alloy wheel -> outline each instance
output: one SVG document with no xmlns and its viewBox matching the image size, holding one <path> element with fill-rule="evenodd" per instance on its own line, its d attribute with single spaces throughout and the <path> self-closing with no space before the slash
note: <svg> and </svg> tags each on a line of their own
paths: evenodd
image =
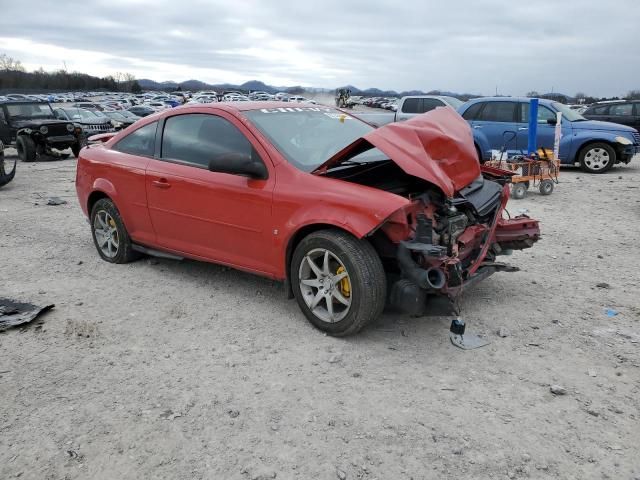
<svg viewBox="0 0 640 480">
<path fill-rule="evenodd" d="M 299 268 L 299 285 L 305 302 L 310 310 L 316 317 L 325 322 L 332 323 L 338 322 L 346 317 L 351 307 L 352 299 L 351 284 L 348 271 L 342 261 L 328 249 L 318 248 L 308 252 L 303 258 Z"/>
<path fill-rule="evenodd" d="M 96 242 L 103 255 L 109 258 L 113 258 L 117 255 L 119 246 L 119 237 L 116 223 L 113 217 L 105 210 L 100 210 L 95 214 L 93 226 L 95 234 Z"/>
</svg>

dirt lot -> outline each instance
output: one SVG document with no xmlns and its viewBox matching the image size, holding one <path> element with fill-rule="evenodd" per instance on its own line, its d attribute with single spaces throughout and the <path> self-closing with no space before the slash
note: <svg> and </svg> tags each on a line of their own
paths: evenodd
<svg viewBox="0 0 640 480">
<path fill-rule="evenodd" d="M 575 169 L 564 170 L 554 194 L 546 198 L 533 191 L 526 199 L 509 203 L 513 214 L 525 207 L 542 222 L 544 238 L 531 250 L 514 254 L 511 260 L 522 272 L 497 274 L 464 294 L 462 308 L 469 330 L 488 336 L 490 346 L 465 352 L 450 345 L 448 337 L 449 316 L 414 318 L 389 314 L 354 338 L 334 339 L 314 330 L 277 283 L 214 265 L 150 259 L 119 267 L 99 260 L 74 194 L 75 160 L 20 165 L 16 179 L 0 191 L 0 295 L 56 306 L 40 323 L 0 334 L 0 478 L 32 479 L 480 479 L 485 478 L 640 479 L 640 313 L 639 286 L 640 164 L 615 168 L 610 174 L 589 176 Z M 46 206 L 48 196 L 63 197 L 68 205 Z M 567 395 L 552 395 L 551 384 L 564 386 Z M 619 313 L 611 318 L 604 313 L 609 306 Z"/>
</svg>

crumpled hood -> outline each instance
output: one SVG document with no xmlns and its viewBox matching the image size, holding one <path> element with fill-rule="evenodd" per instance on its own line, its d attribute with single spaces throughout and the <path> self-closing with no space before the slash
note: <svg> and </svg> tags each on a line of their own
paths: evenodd
<svg viewBox="0 0 640 480">
<path fill-rule="evenodd" d="M 441 107 L 403 122 L 389 124 L 379 128 L 358 139 L 340 151 L 316 169 L 313 173 L 324 173 L 328 168 L 336 166 L 371 148 L 376 147 L 408 174 L 421 178 L 437 186 L 449 197 L 453 197 L 456 192 L 473 182 L 481 173 L 471 130 L 467 122 L 451 107 Z"/>
<path fill-rule="evenodd" d="M 594 120 L 589 120 L 585 121 L 577 121 L 571 122 L 572 130 L 593 130 L 615 132 L 619 132 L 632 133 L 636 130 L 632 127 L 628 126 L 611 122 L 600 121 Z"/>
</svg>

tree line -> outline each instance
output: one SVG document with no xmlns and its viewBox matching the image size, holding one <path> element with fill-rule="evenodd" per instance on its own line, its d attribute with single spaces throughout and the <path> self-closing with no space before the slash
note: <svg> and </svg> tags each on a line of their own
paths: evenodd
<svg viewBox="0 0 640 480">
<path fill-rule="evenodd" d="M 46 72 L 41 68 L 32 72 L 27 72 L 21 62 L 4 54 L 0 54 L 0 90 L 45 91 L 83 91 L 98 90 L 140 92 L 141 88 L 134 76 L 128 73 L 118 72 L 112 76 L 99 77 L 77 72 L 69 72 L 63 69 L 52 72 Z"/>
</svg>

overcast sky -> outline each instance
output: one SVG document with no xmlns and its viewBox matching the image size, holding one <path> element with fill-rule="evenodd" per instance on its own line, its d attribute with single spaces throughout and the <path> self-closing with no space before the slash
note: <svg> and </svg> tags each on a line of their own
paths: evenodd
<svg viewBox="0 0 640 480">
<path fill-rule="evenodd" d="M 122 0 L 66 2 L 1 0 L 0 52 L 21 60 L 28 70 L 43 67 L 46 71 L 63 68 L 103 76 L 119 71 L 132 73 L 138 78 L 181 81 L 194 78 L 212 83 L 241 83 L 254 78 L 276 86 L 301 85 L 332 88 L 350 83 L 360 88 L 443 90 L 484 94 L 496 93 L 520 95 L 532 90 L 573 94 L 580 91 L 599 96 L 619 95 L 640 87 L 640 0 L 480 0 L 395 0 L 391 1 L 357 0 L 292 1 L 184 0 L 170 2 Z"/>
</svg>

